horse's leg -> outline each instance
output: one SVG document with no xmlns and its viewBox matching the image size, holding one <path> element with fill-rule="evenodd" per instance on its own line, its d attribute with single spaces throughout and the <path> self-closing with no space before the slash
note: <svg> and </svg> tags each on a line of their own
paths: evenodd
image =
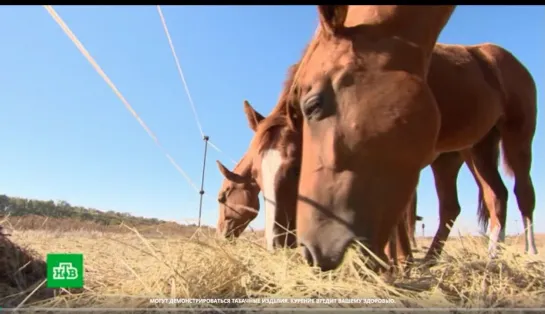
<svg viewBox="0 0 545 314">
<path fill-rule="evenodd" d="M 525 231 L 525 252 L 532 255 L 537 254 L 537 250 L 535 242 L 533 227 L 533 214 L 535 206 L 535 192 L 530 173 L 532 158 L 532 144 L 533 132 L 518 132 L 522 134 L 511 132 L 505 132 L 502 128 L 502 146 L 504 158 L 504 164 L 508 170 L 511 170 L 515 180 L 514 191 L 522 217 Z"/>
<path fill-rule="evenodd" d="M 430 262 L 440 255 L 443 249 L 445 243 L 450 233 L 450 229 L 454 223 L 460 212 L 460 205 L 458 200 L 457 185 L 457 179 L 463 160 L 459 152 L 448 152 L 440 155 L 431 165 L 434 177 L 439 203 L 439 212 L 440 222 L 432 243 L 425 257 L 425 262 Z"/>
<path fill-rule="evenodd" d="M 535 192 L 530 173 L 532 160 L 532 144 L 536 129 L 537 113 L 536 85 L 532 76 L 520 61 L 510 53 L 494 45 L 482 45 L 479 49 L 491 60 L 496 64 L 498 78 L 503 88 L 504 104 L 503 102 L 504 116 L 498 126 L 501 136 L 503 155 L 503 165 L 508 175 L 514 175 L 514 191 L 523 220 L 525 231 L 526 252 L 530 254 L 537 254 L 533 228 L 533 213 L 535 206 Z"/>
<path fill-rule="evenodd" d="M 385 251 L 386 255 L 388 256 L 392 271 L 394 272 L 398 270 L 407 272 L 413 264 L 414 260 L 412 255 L 409 232 L 409 224 L 414 223 L 411 219 L 411 215 L 413 210 L 414 196 L 413 198 L 409 203 L 402 217 L 390 235 L 389 240 L 386 246 Z"/>
<path fill-rule="evenodd" d="M 397 238 L 398 228 L 396 227 L 391 233 L 389 237 L 389 240 L 385 249 L 385 252 L 388 258 L 388 261 L 387 261 L 390 265 L 395 267 L 398 263 L 397 258 L 398 253 L 396 252 L 398 251 L 397 244 Z"/>
<path fill-rule="evenodd" d="M 499 131 L 494 127 L 482 140 L 464 154 L 467 162 L 474 176 L 479 183 L 480 187 L 479 198 L 479 214 L 481 226 L 485 227 L 487 222 L 484 218 L 490 216 L 490 236 L 488 252 L 491 258 L 496 256 L 498 242 L 504 242 L 505 238 L 506 215 L 508 192 L 505 186 L 498 170 L 499 148 Z M 483 212 L 488 209 L 489 215 Z"/>
<path fill-rule="evenodd" d="M 277 179 L 275 184 L 276 194 L 276 210 L 274 233 L 278 236 L 275 237 L 275 247 L 284 248 L 296 248 L 297 246 L 296 229 L 295 231 L 296 223 L 297 189 L 298 180 L 288 181 L 284 179 L 280 180 Z M 296 165 L 289 167 L 281 167 L 276 174 L 277 178 L 284 178 L 288 177 L 296 166 Z M 277 182 L 285 182 L 282 184 L 276 183 Z"/>
<path fill-rule="evenodd" d="M 418 249 L 418 245 L 417 244 L 415 235 L 417 216 L 417 200 L 416 191 L 411 201 L 410 208 L 408 214 L 409 216 L 407 220 L 407 226 L 406 224 L 408 234 L 412 243 L 414 249 Z"/>
<path fill-rule="evenodd" d="M 406 275 L 414 263 L 411 247 L 409 229 L 407 223 L 407 221 L 414 226 L 415 221 L 410 218 L 411 212 L 413 208 L 414 199 L 416 194 L 416 190 L 413 195 L 412 199 L 407 206 L 405 220 L 398 223 L 397 229 L 397 247 L 399 251 L 397 258 L 399 265 Z M 414 229 L 413 234 L 414 236 Z"/>
</svg>

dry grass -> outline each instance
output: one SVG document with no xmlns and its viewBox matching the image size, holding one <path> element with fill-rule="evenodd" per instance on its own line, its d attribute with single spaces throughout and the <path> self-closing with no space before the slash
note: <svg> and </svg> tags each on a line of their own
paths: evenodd
<svg viewBox="0 0 545 314">
<path fill-rule="evenodd" d="M 383 298 L 395 300 L 394 304 L 376 304 L 372 305 L 352 304 L 297 305 L 301 306 L 348 307 L 478 307 L 545 307 L 545 262 L 541 256 L 531 257 L 523 255 L 524 245 L 522 238 L 509 238 L 502 257 L 493 263 L 487 263 L 485 240 L 480 237 L 465 237 L 449 240 L 439 264 L 431 269 L 415 268 L 407 278 L 399 277 L 388 283 L 364 269 L 353 251 L 349 253 L 344 264 L 338 270 L 325 274 L 317 273 L 303 263 L 296 252 L 284 249 L 272 254 L 263 249 L 262 238 L 252 232 L 235 243 L 228 244 L 216 238 L 210 231 L 198 232 L 192 237 L 173 234 L 144 236 L 135 231 L 124 233 L 89 231 L 14 230 L 10 239 L 24 247 L 30 247 L 43 259 L 47 253 L 79 252 L 84 254 L 85 272 L 85 288 L 81 291 L 66 291 L 44 300 L 43 288 L 27 299 L 34 286 L 20 287 L 19 295 L 0 299 L 0 303 L 13 307 L 20 304 L 26 307 L 122 307 L 139 308 L 197 306 L 184 304 L 151 304 L 150 298 Z M 246 303 L 245 307 L 293 307 L 293 304 L 270 305 Z M 539 250 L 545 250 L 545 236 L 538 238 Z M 419 244 L 425 247 L 430 241 L 421 239 Z"/>
<path fill-rule="evenodd" d="M 26 216 L 8 217 L 0 217 L 0 224 L 7 228 L 20 231 L 31 230 L 47 230 L 55 232 L 82 232 L 86 231 L 95 232 L 120 233 L 132 233 L 131 229 L 126 228 L 123 224 L 117 225 L 106 225 L 97 223 L 93 221 L 85 221 L 66 218 L 55 218 L 33 215 L 24 215 Z M 167 235 L 189 237 L 198 229 L 193 225 L 189 226 L 185 225 L 181 225 L 173 222 L 168 222 L 152 225 L 143 225 L 133 226 L 139 233 L 148 237 L 163 237 Z M 209 231 L 214 229 L 205 227 L 201 228 Z"/>
</svg>

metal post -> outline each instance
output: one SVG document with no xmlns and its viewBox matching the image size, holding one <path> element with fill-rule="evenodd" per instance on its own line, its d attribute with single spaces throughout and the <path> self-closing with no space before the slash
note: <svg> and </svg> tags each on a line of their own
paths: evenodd
<svg viewBox="0 0 545 314">
<path fill-rule="evenodd" d="M 198 228 L 200 228 L 201 224 L 202 205 L 203 201 L 204 189 L 203 190 L 204 185 L 205 173 L 207 154 L 207 150 L 209 138 L 210 137 L 205 135 L 203 138 L 204 142 L 205 140 L 204 154 L 202 172 L 201 183 L 201 187 L 199 192 L 200 196 L 199 212 L 198 221 Z"/>
<path fill-rule="evenodd" d="M 422 223 L 422 238 L 426 237 L 425 236 L 424 229 L 425 231 L 425 225 L 426 224 Z"/>
</svg>

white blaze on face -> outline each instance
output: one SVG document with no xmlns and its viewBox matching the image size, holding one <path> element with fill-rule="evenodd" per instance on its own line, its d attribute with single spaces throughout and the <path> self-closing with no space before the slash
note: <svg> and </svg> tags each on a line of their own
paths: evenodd
<svg viewBox="0 0 545 314">
<path fill-rule="evenodd" d="M 526 217 L 524 218 L 523 216 L 523 220 L 525 235 L 525 252 L 530 254 L 535 255 L 537 254 L 537 250 L 535 242 L 534 234 L 533 225 L 530 219 Z"/>
<path fill-rule="evenodd" d="M 262 153 L 262 162 L 261 166 L 262 176 L 262 190 L 265 207 L 265 231 L 266 245 L 268 250 L 271 251 L 274 249 L 273 245 L 275 236 L 274 231 L 276 212 L 277 209 L 276 204 L 277 203 L 276 199 L 275 182 L 276 176 L 282 163 L 282 158 L 280 152 L 274 149 L 269 149 Z"/>
</svg>

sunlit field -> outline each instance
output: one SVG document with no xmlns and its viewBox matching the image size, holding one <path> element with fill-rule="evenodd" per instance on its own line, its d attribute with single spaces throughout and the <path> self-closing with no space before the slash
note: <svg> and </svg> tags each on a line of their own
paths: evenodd
<svg viewBox="0 0 545 314">
<path fill-rule="evenodd" d="M 66 220 L 61 224 L 51 219 L 45 223 L 30 226 L 27 222 L 12 218 L 2 223 L 12 235 L 1 241 L 0 252 L 0 303 L 7 307 L 95 307 L 108 308 L 201 307 L 214 305 L 152 303 L 149 299 L 158 298 L 368 298 L 392 299 L 391 303 L 359 304 L 224 304 L 223 307 L 385 307 L 393 308 L 420 307 L 446 308 L 451 307 L 541 307 L 545 305 L 545 262 L 542 256 L 545 249 L 545 235 L 536 236 L 540 254 L 536 257 L 524 256 L 524 238 L 510 236 L 500 258 L 492 263 L 486 258 L 486 238 L 466 236 L 451 238 L 438 265 L 430 268 L 416 267 L 407 275 L 388 278 L 375 275 L 363 267 L 353 251 L 349 252 L 343 265 L 331 273 L 318 273 L 303 263 L 296 251 L 280 250 L 273 254 L 264 250 L 262 234 L 248 231 L 235 244 L 216 239 L 212 229 L 197 230 L 187 228 L 187 232 L 169 232 L 158 227 L 153 230 L 140 230 L 118 227 L 96 231 L 92 225 L 80 226 L 75 221 L 72 227 Z M 84 253 L 84 289 L 58 290 L 45 289 L 43 263 L 46 253 Z M 419 247 L 416 257 L 421 259 L 431 239 L 417 239 Z M 28 252 L 16 251 L 11 242 L 25 248 Z M 29 254 L 37 260 L 31 261 Z"/>
</svg>

